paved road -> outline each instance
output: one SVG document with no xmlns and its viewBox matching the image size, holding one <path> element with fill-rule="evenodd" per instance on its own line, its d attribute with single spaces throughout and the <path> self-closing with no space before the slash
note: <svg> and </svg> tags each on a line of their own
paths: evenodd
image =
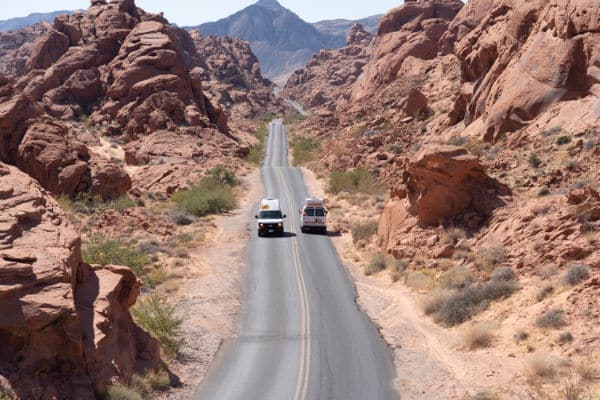
<svg viewBox="0 0 600 400">
<path fill-rule="evenodd" d="M 248 257 L 250 264 L 247 279 L 247 291 L 238 339 L 223 345 L 205 380 L 194 396 L 197 400 L 399 400 L 392 386 L 394 368 L 391 353 L 368 318 L 359 310 L 355 302 L 356 295 L 351 279 L 327 236 L 300 233 L 298 212 L 304 199 L 309 197 L 300 170 L 288 166 L 286 133 L 281 119 L 270 124 L 266 158 L 262 173 L 268 195 L 278 197 L 288 217 L 286 221 L 286 238 L 258 238 L 253 225 Z"/>
</svg>

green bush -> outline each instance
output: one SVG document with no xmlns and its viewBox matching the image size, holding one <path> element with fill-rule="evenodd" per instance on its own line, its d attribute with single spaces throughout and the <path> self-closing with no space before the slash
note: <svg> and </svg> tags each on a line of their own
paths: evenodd
<svg viewBox="0 0 600 400">
<path fill-rule="evenodd" d="M 327 191 L 332 194 L 337 194 L 341 192 L 375 194 L 383 192 L 381 186 L 368 170 L 363 167 L 360 167 L 355 170 L 347 172 L 334 172 L 330 173 Z"/>
<path fill-rule="evenodd" d="M 166 298 L 155 294 L 151 294 L 140 300 L 132 309 L 132 313 L 137 323 L 145 329 L 160 342 L 161 346 L 167 355 L 172 356 L 176 355 L 180 346 L 181 326 L 183 320 L 177 317 L 175 307 L 167 302 Z"/>
<path fill-rule="evenodd" d="M 267 127 L 263 126 L 257 130 L 256 137 L 260 143 L 251 147 L 249 153 L 247 157 L 247 161 L 255 165 L 260 165 L 264 157 L 265 149 L 265 143 L 267 135 Z"/>
<path fill-rule="evenodd" d="M 112 265 L 121 265 L 129 267 L 140 277 L 144 274 L 143 269 L 149 262 L 148 255 L 142 252 L 137 246 L 131 245 L 118 238 L 114 239 L 109 239 L 99 235 L 93 235 L 88 242 L 83 245 L 82 254 L 83 261 L 89 264 Z"/>
<path fill-rule="evenodd" d="M 305 120 L 306 116 L 303 115 L 298 112 L 295 112 L 295 113 L 287 115 L 284 119 L 284 123 L 285 125 L 289 125 L 296 122 L 300 122 Z"/>
<path fill-rule="evenodd" d="M 134 388 L 124 385 L 120 384 L 116 384 L 109 387 L 107 392 L 109 400 L 143 400 L 141 394 Z"/>
<path fill-rule="evenodd" d="M 541 328 L 559 328 L 567 324 L 564 319 L 564 311 L 560 309 L 552 309 L 541 315 L 536 321 L 536 325 Z"/>
<path fill-rule="evenodd" d="M 469 287 L 456 292 L 441 304 L 435 316 L 436 321 L 444 324 L 450 326 L 461 324 L 488 307 L 491 301 L 509 297 L 518 288 L 514 281 L 490 281 L 482 285 Z"/>
<path fill-rule="evenodd" d="M 302 165 L 314 160 L 317 153 L 320 148 L 320 144 L 317 140 L 310 138 L 300 137 L 296 137 L 291 143 L 293 159 L 293 165 Z"/>
<path fill-rule="evenodd" d="M 354 224 L 351 228 L 351 232 L 353 243 L 356 244 L 360 241 L 364 240 L 368 241 L 377 233 L 379 224 L 377 220 L 367 220 Z"/>
<path fill-rule="evenodd" d="M 230 187 L 222 185 L 213 178 L 207 177 L 202 180 L 200 184 L 187 190 L 183 190 L 173 194 L 172 200 L 179 209 L 195 216 L 204 216 L 210 214 L 216 214 L 231 211 L 237 207 L 237 201 L 233 192 Z"/>
<path fill-rule="evenodd" d="M 587 265 L 573 265 L 568 269 L 562 277 L 562 281 L 565 285 L 569 285 L 573 286 L 588 278 L 589 277 L 590 269 Z"/>
<path fill-rule="evenodd" d="M 239 185 L 239 181 L 235 173 L 222 165 L 219 165 L 207 172 L 207 176 L 216 182 L 220 183 L 222 185 L 227 185 L 233 187 Z"/>
</svg>

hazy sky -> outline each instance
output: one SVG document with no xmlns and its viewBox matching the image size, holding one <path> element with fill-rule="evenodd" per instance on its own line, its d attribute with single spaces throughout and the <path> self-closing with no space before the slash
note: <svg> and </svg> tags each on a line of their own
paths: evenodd
<svg viewBox="0 0 600 400">
<path fill-rule="evenodd" d="M 257 1 L 255 0 L 135 0 L 138 6 L 150 12 L 163 12 L 170 21 L 182 26 L 194 25 L 223 18 Z M 325 19 L 343 18 L 350 19 L 357 19 L 376 14 L 384 13 L 390 9 L 401 4 L 403 0 L 371 0 L 367 1 L 329 0 L 280 0 L 281 4 L 290 9 L 309 22 L 314 22 Z M 0 20 L 25 16 L 34 12 L 46 12 L 60 10 L 84 9 L 90 4 L 89 0 L 3 0 L 0 9 Z"/>
</svg>

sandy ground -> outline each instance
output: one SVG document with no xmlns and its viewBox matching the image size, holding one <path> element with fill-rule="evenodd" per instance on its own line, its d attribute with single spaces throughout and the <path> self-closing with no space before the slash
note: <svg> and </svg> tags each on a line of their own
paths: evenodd
<svg viewBox="0 0 600 400">
<path fill-rule="evenodd" d="M 178 309 L 183 317 L 183 342 L 180 356 L 170 364 L 172 372 L 178 376 L 183 385 L 158 398 L 177 400 L 189 400 L 205 375 L 209 366 L 223 341 L 235 337 L 237 333 L 246 264 L 245 259 L 246 248 L 249 237 L 249 223 L 252 219 L 252 208 L 260 199 L 264 191 L 260 175 L 260 170 L 256 169 L 253 173 L 244 179 L 244 184 L 247 188 L 238 209 L 230 214 L 215 217 L 216 230 L 214 236 L 198 247 L 190 250 L 188 274 L 182 281 L 181 286 L 171 298 L 175 297 Z"/>
<path fill-rule="evenodd" d="M 399 283 L 393 283 L 387 271 L 370 277 L 365 275 L 359 262 L 356 263 L 350 233 L 333 238 L 334 243 L 354 279 L 358 295 L 357 303 L 378 327 L 383 337 L 389 345 L 394 355 L 397 377 L 395 383 L 403 400 L 432 400 L 463 399 L 467 396 L 490 390 L 502 393 L 503 399 L 531 399 L 522 385 L 522 373 L 525 356 L 520 357 L 502 348 L 486 349 L 474 351 L 464 350 L 461 338 L 462 334 L 461 329 L 445 329 L 438 326 L 422 312 L 418 294 Z M 323 189 L 325 182 L 316 179 L 311 170 L 303 169 L 306 183 L 311 193 L 316 196 L 325 197 Z"/>
</svg>

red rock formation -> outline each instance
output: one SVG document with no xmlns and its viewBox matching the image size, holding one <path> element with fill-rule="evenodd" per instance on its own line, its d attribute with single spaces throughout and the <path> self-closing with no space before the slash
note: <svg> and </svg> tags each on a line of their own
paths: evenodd
<svg viewBox="0 0 600 400">
<path fill-rule="evenodd" d="M 486 169 L 477 157 L 469 154 L 465 149 L 451 146 L 442 146 L 427 149 L 421 152 L 409 166 L 405 174 L 406 184 L 406 191 L 409 203 L 408 212 L 417 217 L 419 224 L 424 226 L 431 225 L 437 225 L 445 220 L 469 213 L 477 213 L 480 223 L 483 218 L 490 216 L 493 210 L 506 203 L 499 197 L 508 195 L 510 190 L 486 174 Z M 471 228 L 475 228 L 479 224 L 475 223 Z"/>
<path fill-rule="evenodd" d="M 362 24 L 356 24 L 348 35 L 347 46 L 338 50 L 323 50 L 314 56 L 303 69 L 294 72 L 288 80 L 282 94 L 286 97 L 293 99 L 309 108 L 324 108 L 332 111 L 341 106 L 343 102 L 349 100 L 348 90 L 357 80 L 363 71 L 363 68 L 369 59 L 368 50 L 374 36 L 363 29 Z"/>
<path fill-rule="evenodd" d="M 26 65 L 31 55 L 33 43 L 48 30 L 47 24 L 38 23 L 16 31 L 0 32 L 0 73 L 12 77 L 19 76 L 25 73 L 26 69 Z"/>
<path fill-rule="evenodd" d="M 218 38 L 214 36 L 205 37 L 192 29 L 191 35 L 200 57 L 206 65 L 196 71 L 200 76 L 204 93 L 210 98 L 212 103 L 221 104 L 230 119 L 236 120 L 253 118 L 270 113 L 276 113 L 284 111 L 273 93 L 273 83 L 263 77 L 258 60 L 252 51 L 248 42 L 226 36 Z"/>
<path fill-rule="evenodd" d="M 467 125 L 480 118 L 483 122 L 481 132 L 487 141 L 498 141 L 506 132 L 513 132 L 528 125 L 531 121 L 558 102 L 590 96 L 600 88 L 599 60 L 600 24 L 597 20 L 600 5 L 590 0 L 546 1 L 498 1 L 474 2 L 461 13 L 454 22 L 453 36 L 460 41 L 455 46 L 456 55 L 460 58 L 464 85 L 463 94 L 459 99 L 457 119 L 464 119 Z M 484 16 L 475 24 L 475 16 Z"/>
<path fill-rule="evenodd" d="M 133 323 L 128 311 L 139 293 L 140 283 L 132 272 L 124 267 L 91 267 L 81 262 L 80 240 L 56 202 L 32 179 L 15 168 L 0 163 L 0 277 L 0 340 L 2 347 L 0 354 L 0 370 L 20 398 L 46 398 L 95 399 L 94 393 L 106 387 L 114 377 L 131 375 L 136 368 L 156 366 L 159 361 L 158 343 Z"/>
</svg>

